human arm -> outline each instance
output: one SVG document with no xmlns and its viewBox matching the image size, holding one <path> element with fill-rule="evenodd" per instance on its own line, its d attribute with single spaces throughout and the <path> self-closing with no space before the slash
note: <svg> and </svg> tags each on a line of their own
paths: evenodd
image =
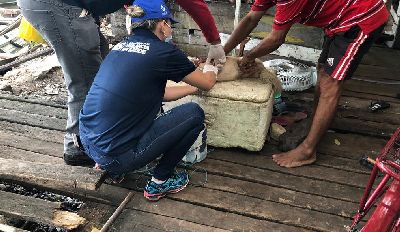
<svg viewBox="0 0 400 232">
<path fill-rule="evenodd" d="M 249 66 L 253 66 L 255 59 L 268 54 L 274 51 L 279 48 L 279 46 L 285 42 L 285 38 L 292 25 L 301 21 L 301 13 L 309 1 L 305 0 L 297 0 L 284 3 L 276 4 L 276 11 L 272 27 L 272 31 L 255 47 L 246 54 L 240 62 L 241 68 L 243 71 L 243 67 Z M 263 0 L 256 0 L 251 9 L 255 11 L 262 10 L 266 10 L 268 6 L 264 4 L 258 4 L 266 1 Z"/>
<path fill-rule="evenodd" d="M 225 54 L 228 54 L 251 33 L 254 28 L 255 28 L 262 17 L 264 15 L 265 11 L 250 11 L 239 23 L 237 27 L 234 30 L 228 40 L 224 46 L 224 50 Z"/>
<path fill-rule="evenodd" d="M 215 66 L 209 65 L 206 64 L 203 69 L 204 71 L 199 70 L 201 69 L 197 69 L 191 73 L 186 76 L 182 81 L 190 85 L 206 91 L 210 90 L 215 84 L 218 71 L 218 70 Z"/>
<path fill-rule="evenodd" d="M 184 97 L 188 95 L 196 93 L 198 90 L 199 89 L 195 87 L 190 85 L 186 85 L 184 86 L 173 86 L 167 87 L 166 86 L 164 95 L 163 100 L 167 102 L 170 101 L 174 101 Z"/>
<path fill-rule="evenodd" d="M 250 68 L 254 65 L 256 57 L 257 58 L 261 57 L 270 53 L 274 51 L 280 47 L 285 41 L 285 38 L 290 28 L 286 28 L 288 29 L 278 30 L 272 29 L 271 33 L 268 34 L 257 46 L 252 49 L 247 53 L 244 56 L 239 63 L 239 65 L 243 71 L 244 70 Z"/>
<path fill-rule="evenodd" d="M 202 90 L 207 90 L 211 89 L 214 85 L 216 80 L 216 76 L 218 72 L 217 67 L 207 64 L 203 66 L 202 72 L 200 69 L 196 69 L 195 65 L 191 62 L 183 52 L 173 45 L 164 43 L 165 47 L 163 51 L 164 54 L 168 54 L 168 57 L 166 57 L 166 62 L 161 69 L 158 66 L 158 71 L 163 74 L 163 75 L 167 80 L 171 80 L 177 83 L 181 81 L 198 88 Z"/>
</svg>

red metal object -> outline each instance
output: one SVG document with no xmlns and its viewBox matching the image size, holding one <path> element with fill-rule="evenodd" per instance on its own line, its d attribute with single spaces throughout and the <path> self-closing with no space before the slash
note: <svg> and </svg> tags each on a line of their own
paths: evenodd
<svg viewBox="0 0 400 232">
<path fill-rule="evenodd" d="M 377 159 L 360 202 L 358 213 L 354 217 L 352 226 L 350 227 L 350 231 L 357 231 L 356 227 L 361 220 L 368 212 L 372 207 L 378 198 L 383 195 L 383 196 L 377 207 L 365 225 L 362 229 L 362 232 L 400 232 L 400 129 L 399 127 L 382 150 Z M 378 170 L 382 171 L 385 175 L 374 191 L 371 193 L 373 185 L 377 176 Z M 386 185 L 392 181 L 390 185 Z"/>
<path fill-rule="evenodd" d="M 364 232 L 391 231 L 395 231 L 397 230 L 392 230 L 399 218 L 400 200 L 400 182 L 396 180 L 392 182 L 392 183 L 379 203 L 376 209 L 364 227 L 362 231 Z"/>
</svg>

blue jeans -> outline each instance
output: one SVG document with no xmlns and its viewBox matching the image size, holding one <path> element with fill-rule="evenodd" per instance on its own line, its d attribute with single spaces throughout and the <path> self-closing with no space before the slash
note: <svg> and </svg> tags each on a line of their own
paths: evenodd
<svg viewBox="0 0 400 232">
<path fill-rule="evenodd" d="M 73 137 L 79 133 L 78 123 L 79 113 L 83 105 L 85 98 L 102 61 L 101 46 L 101 41 L 104 42 L 104 38 L 101 34 L 95 20 L 90 14 L 80 18 L 80 15 L 83 9 L 78 7 L 65 4 L 62 0 L 18 0 L 18 5 L 21 9 L 22 14 L 41 34 L 44 38 L 54 49 L 63 71 L 68 94 L 68 117 L 64 142 L 64 152 L 72 155 L 79 152 L 73 141 Z"/>
<path fill-rule="evenodd" d="M 101 168 L 111 173 L 111 175 L 118 175 L 132 171 L 143 167 L 157 158 L 162 155 L 162 156 L 154 170 L 153 176 L 160 180 L 166 180 L 172 175 L 176 166 L 185 155 L 200 133 L 204 128 L 204 112 L 198 104 L 194 103 L 187 103 L 172 109 L 158 116 L 150 127 L 138 141 L 136 146 L 127 152 L 116 156 L 109 156 L 97 152 L 95 148 L 87 144 L 82 135 L 82 142 L 85 149 L 89 156 L 99 164 Z"/>
</svg>

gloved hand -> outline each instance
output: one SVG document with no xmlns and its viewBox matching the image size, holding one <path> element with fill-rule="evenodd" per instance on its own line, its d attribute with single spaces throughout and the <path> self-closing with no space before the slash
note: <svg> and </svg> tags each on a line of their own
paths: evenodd
<svg viewBox="0 0 400 232">
<path fill-rule="evenodd" d="M 205 64 L 203 68 L 203 73 L 209 72 L 211 71 L 215 73 L 215 75 L 218 75 L 218 69 L 217 67 L 210 64 Z"/>
<path fill-rule="evenodd" d="M 206 61 L 206 64 L 211 64 L 211 60 L 214 60 L 214 64 L 217 66 L 224 64 L 226 62 L 226 58 L 225 53 L 221 44 L 217 44 L 215 45 L 210 45 L 209 51 L 208 53 L 208 57 Z"/>
</svg>

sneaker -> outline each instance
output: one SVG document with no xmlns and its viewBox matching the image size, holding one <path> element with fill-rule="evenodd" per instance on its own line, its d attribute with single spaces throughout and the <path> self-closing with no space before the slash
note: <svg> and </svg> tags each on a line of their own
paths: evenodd
<svg viewBox="0 0 400 232">
<path fill-rule="evenodd" d="M 80 152 L 72 154 L 64 153 L 63 159 L 64 157 L 64 161 L 67 165 L 76 166 L 93 166 L 95 163 L 85 152 L 81 151 Z"/>
<path fill-rule="evenodd" d="M 168 179 L 165 182 L 161 184 L 157 184 L 154 182 L 150 180 L 147 184 L 144 189 L 144 197 L 149 200 L 152 201 L 156 201 L 165 196 L 169 193 L 176 193 L 182 190 L 186 187 L 189 182 L 189 178 L 187 173 L 188 172 L 184 171 L 182 172 L 176 173 Z"/>
</svg>

